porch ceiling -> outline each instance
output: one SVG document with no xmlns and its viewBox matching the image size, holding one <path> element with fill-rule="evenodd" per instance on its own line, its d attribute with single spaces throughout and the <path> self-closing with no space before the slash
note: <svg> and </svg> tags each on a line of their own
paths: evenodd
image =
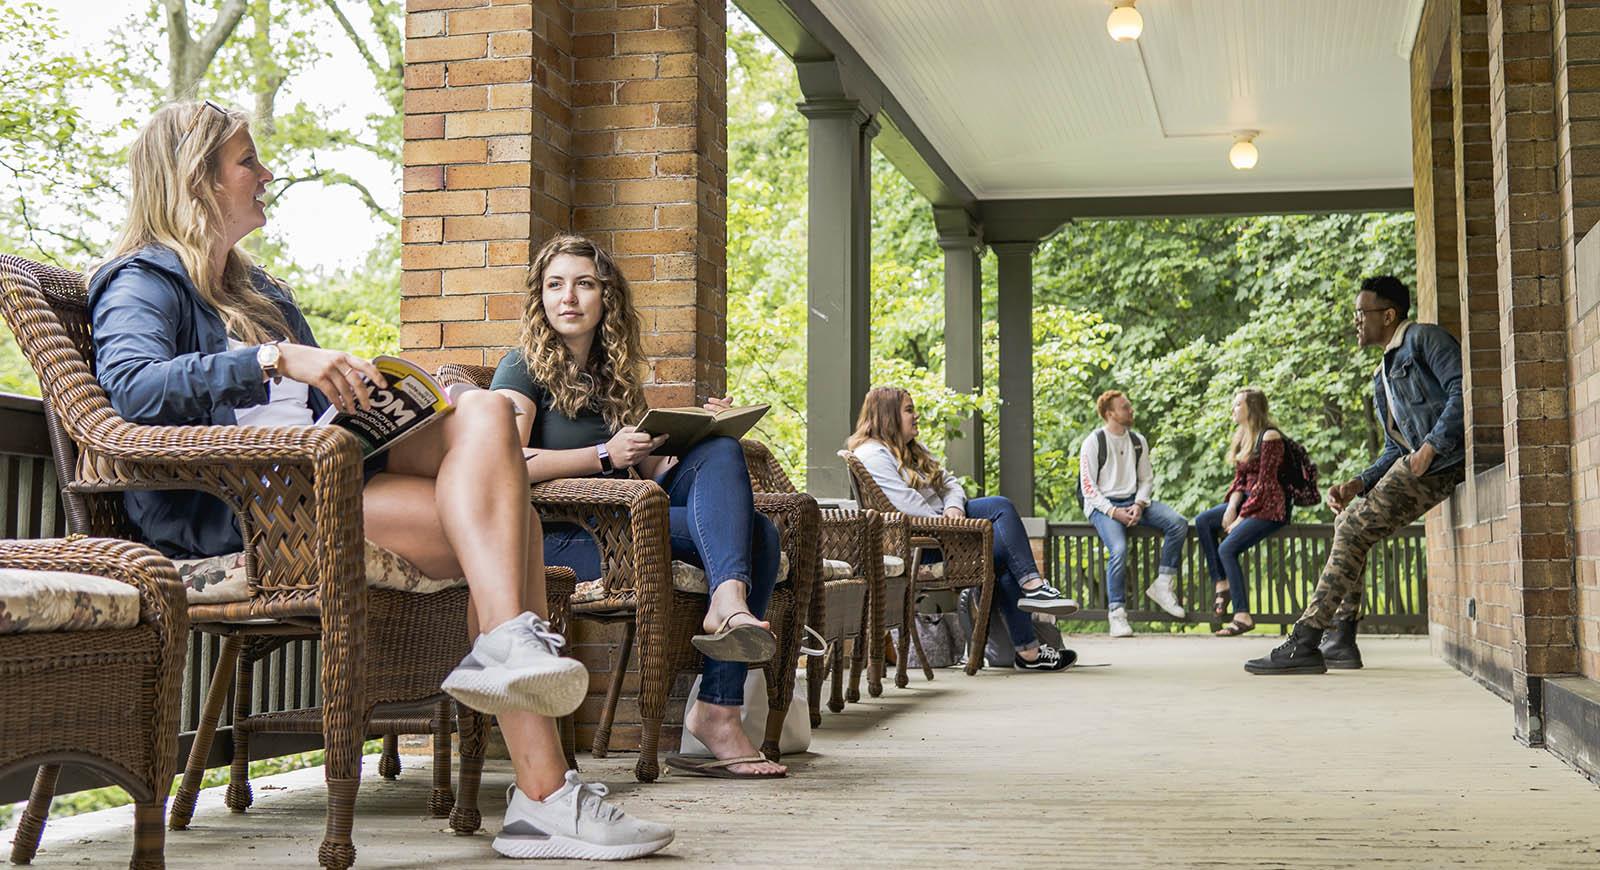
<svg viewBox="0 0 1600 870">
<path fill-rule="evenodd" d="M 1409 51 L 1417 4 L 1403 0 L 1140 0 L 1145 32 L 1136 43 L 1114 43 L 1105 30 L 1111 0 L 810 0 L 896 99 L 908 117 L 977 199 L 1153 196 L 1410 188 Z M 1236 171 L 1226 161 L 1232 130 L 1258 129 L 1259 165 L 1249 172 Z"/>
</svg>

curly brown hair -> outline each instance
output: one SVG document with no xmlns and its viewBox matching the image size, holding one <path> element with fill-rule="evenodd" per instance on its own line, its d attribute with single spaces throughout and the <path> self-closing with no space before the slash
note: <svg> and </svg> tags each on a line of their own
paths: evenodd
<svg viewBox="0 0 1600 870">
<path fill-rule="evenodd" d="M 519 348 L 530 377 L 550 392 L 554 410 L 571 418 L 587 410 L 598 411 L 613 430 L 638 422 L 647 409 L 641 378 L 644 362 L 640 334 L 640 318 L 634 306 L 630 286 L 610 255 L 592 240 L 577 235 L 560 235 L 549 240 L 540 248 L 529 268 Z M 587 360 L 576 360 L 549 322 L 543 303 L 543 281 L 551 260 L 564 253 L 592 261 L 602 289 L 602 316 Z"/>
</svg>

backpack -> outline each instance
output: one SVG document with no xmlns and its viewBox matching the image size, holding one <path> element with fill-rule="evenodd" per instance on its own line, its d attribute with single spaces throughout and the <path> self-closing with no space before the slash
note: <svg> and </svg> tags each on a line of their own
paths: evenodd
<svg viewBox="0 0 1600 870">
<path fill-rule="evenodd" d="M 1279 430 L 1285 449 L 1284 460 L 1279 469 L 1279 481 L 1289 501 L 1295 506 L 1308 507 L 1318 505 L 1321 501 L 1319 486 L 1319 472 L 1302 445 Z M 1265 433 L 1261 434 L 1255 444 L 1258 454 Z"/>
<path fill-rule="evenodd" d="M 1098 461 L 1094 477 L 1097 487 L 1099 475 L 1103 470 L 1108 458 L 1107 451 L 1107 441 L 1104 427 L 1095 429 L 1094 436 L 1096 438 Z M 1134 449 L 1134 458 L 1136 469 L 1141 460 L 1146 447 L 1146 442 L 1144 436 L 1136 431 L 1129 429 Z M 1089 512 L 1086 506 L 1082 490 L 1080 469 L 1080 481 L 1075 490 L 1079 508 L 1087 519 Z"/>
</svg>

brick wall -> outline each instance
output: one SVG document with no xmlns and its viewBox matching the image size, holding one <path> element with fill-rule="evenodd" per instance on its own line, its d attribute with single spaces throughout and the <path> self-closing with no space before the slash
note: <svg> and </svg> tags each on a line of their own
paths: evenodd
<svg viewBox="0 0 1600 870">
<path fill-rule="evenodd" d="M 589 235 L 612 252 L 632 284 L 642 317 L 647 399 L 654 405 L 687 405 L 725 390 L 726 108 L 725 5 L 713 0 L 407 0 L 402 225 L 402 351 L 429 368 L 448 361 L 494 365 L 517 337 L 531 252 L 554 234 L 571 231 Z M 581 621 L 572 633 L 575 652 L 590 668 L 594 692 L 577 715 L 580 746 L 591 741 L 606 682 L 617 662 L 621 630 Z M 613 747 L 633 748 L 638 742 L 637 673 L 628 676 L 613 733 Z M 675 746 L 676 732 L 669 729 L 662 746 Z"/>
<path fill-rule="evenodd" d="M 1600 216 L 1600 90 L 1600 2 L 1569 0 L 1557 5 L 1555 21 L 1558 110 L 1562 114 L 1558 138 L 1563 236 L 1572 239 L 1571 258 L 1565 265 L 1569 403 L 1572 419 L 1571 485 L 1572 489 L 1576 631 L 1579 673 L 1600 680 L 1600 309 L 1594 302 L 1600 295 L 1600 277 L 1592 268 L 1583 273 L 1577 269 L 1578 243 L 1590 234 Z M 1591 259 L 1599 238 L 1583 247 Z"/>
</svg>

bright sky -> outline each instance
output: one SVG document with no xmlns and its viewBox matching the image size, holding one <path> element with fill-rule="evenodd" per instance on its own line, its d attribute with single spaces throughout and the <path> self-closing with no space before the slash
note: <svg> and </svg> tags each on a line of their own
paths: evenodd
<svg viewBox="0 0 1600 870">
<path fill-rule="evenodd" d="M 358 264 L 383 231 L 383 224 L 375 220 L 353 191 L 310 184 L 297 185 L 274 207 L 267 230 L 286 243 L 288 252 L 301 266 L 331 268 Z M 332 112 L 335 123 L 358 130 L 368 114 L 387 110 L 359 56 L 339 31 L 330 30 L 339 40 L 324 45 L 329 54 L 314 69 L 291 80 L 277 98 L 280 112 L 303 101 Z M 120 23 L 144 4 L 127 0 L 44 0 L 42 4 L 55 10 L 68 47 L 93 49 Z M 357 153 L 330 153 L 318 156 L 318 165 L 343 171 L 363 182 L 382 205 L 399 213 L 399 181 L 397 173 L 377 158 Z M 96 124 L 121 118 L 121 110 L 114 96 L 106 92 L 87 95 L 83 107 Z M 361 26 L 365 4 L 350 4 L 352 20 Z M 154 50 L 165 55 L 164 31 Z"/>
</svg>

